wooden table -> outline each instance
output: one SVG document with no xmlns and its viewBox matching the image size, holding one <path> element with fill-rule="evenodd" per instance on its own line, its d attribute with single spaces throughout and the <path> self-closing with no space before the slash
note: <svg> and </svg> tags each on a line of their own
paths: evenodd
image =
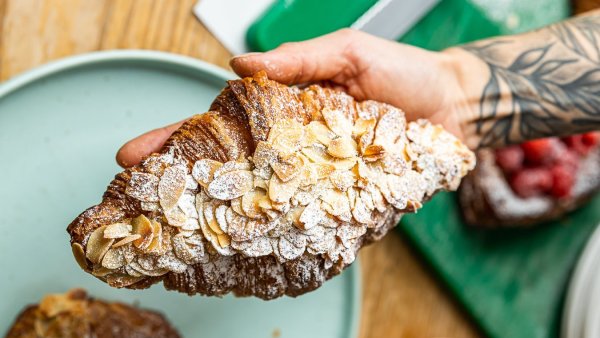
<svg viewBox="0 0 600 338">
<path fill-rule="evenodd" d="M 76 54 L 99 50 L 116 49 L 152 49 L 187 55 L 227 68 L 230 55 L 208 31 L 192 16 L 192 6 L 197 0 L 0 0 L 0 80 L 4 80 L 48 61 Z M 362 313 L 360 327 L 360 337 L 474 337 L 479 335 L 474 327 L 453 302 L 399 235 L 393 232 L 381 242 L 364 249 L 360 255 L 363 279 Z"/>
</svg>

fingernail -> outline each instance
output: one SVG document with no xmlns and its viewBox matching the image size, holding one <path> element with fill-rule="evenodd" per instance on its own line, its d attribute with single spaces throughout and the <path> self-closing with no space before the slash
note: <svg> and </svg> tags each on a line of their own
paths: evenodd
<svg viewBox="0 0 600 338">
<path fill-rule="evenodd" d="M 232 60 L 237 59 L 239 59 L 256 55 L 262 54 L 264 53 L 258 52 L 252 52 L 248 53 L 242 54 L 232 57 Z"/>
</svg>

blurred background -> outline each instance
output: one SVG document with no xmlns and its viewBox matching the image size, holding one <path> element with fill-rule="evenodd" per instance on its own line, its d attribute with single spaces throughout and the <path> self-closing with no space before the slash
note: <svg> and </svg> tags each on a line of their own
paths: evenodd
<svg viewBox="0 0 600 338">
<path fill-rule="evenodd" d="M 352 27 L 387 38 L 435 50 L 491 36 L 517 33 L 534 29 L 600 6 L 600 0 L 541 0 L 535 1 L 507 0 L 156 0 L 0 0 L 0 80 L 5 80 L 46 62 L 78 54 L 102 50 L 123 49 L 142 49 L 164 51 L 193 57 L 229 70 L 228 61 L 231 56 L 242 52 L 268 50 L 288 41 L 298 41 L 325 34 L 344 27 Z M 556 221 L 531 229 L 494 231 L 469 228 L 462 224 L 454 194 L 442 194 L 425 207 L 420 214 L 404 218 L 399 230 L 361 252 L 362 302 L 358 337 L 552 337 L 560 335 L 560 325 L 567 287 L 581 251 L 600 218 L 595 210 L 600 206 L 597 198 L 584 208 Z"/>
</svg>

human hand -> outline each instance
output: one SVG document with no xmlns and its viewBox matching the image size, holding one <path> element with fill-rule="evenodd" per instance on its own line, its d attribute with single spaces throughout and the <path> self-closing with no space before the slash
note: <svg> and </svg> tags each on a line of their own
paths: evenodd
<svg viewBox="0 0 600 338">
<path fill-rule="evenodd" d="M 234 57 L 231 61 L 231 67 L 240 76 L 250 76 L 261 70 L 265 70 L 271 79 L 290 85 L 318 82 L 328 84 L 345 91 L 359 100 L 371 99 L 388 103 L 398 107 L 405 111 L 408 120 L 426 118 L 435 123 L 440 123 L 449 131 L 462 139 L 461 121 L 465 118 L 457 116 L 470 108 L 465 101 L 454 62 L 455 58 L 452 53 L 431 52 L 415 47 L 385 40 L 360 32 L 348 29 L 344 29 L 325 36 L 302 42 L 284 44 L 276 49 L 265 53 L 253 53 Z M 173 131 L 179 127 L 181 122 L 149 132 L 125 144 L 117 154 L 117 162 L 124 167 L 136 164 L 145 156 L 159 149 Z"/>
</svg>

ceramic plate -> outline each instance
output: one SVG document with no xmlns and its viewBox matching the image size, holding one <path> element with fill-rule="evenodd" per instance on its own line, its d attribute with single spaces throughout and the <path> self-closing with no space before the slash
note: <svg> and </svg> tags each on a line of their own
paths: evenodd
<svg viewBox="0 0 600 338">
<path fill-rule="evenodd" d="M 355 265 L 314 292 L 298 298 L 284 298 L 267 302 L 255 299 L 193 297 L 164 290 L 160 284 L 148 290 L 136 291 L 113 289 L 80 270 L 72 256 L 65 229 L 68 223 L 86 208 L 99 202 L 107 184 L 119 170 L 114 160 L 115 152 L 123 142 L 145 131 L 205 111 L 212 100 L 233 74 L 194 59 L 157 52 L 127 51 L 112 51 L 78 56 L 43 66 L 0 85 L 0 265 L 2 272 L 0 283 L 0 330 L 5 330 L 24 306 L 37 301 L 46 293 L 63 292 L 72 287 L 83 287 L 95 296 L 134 303 L 162 311 L 185 337 L 271 337 L 279 334 L 283 337 L 355 337 L 358 324 L 360 292 L 358 269 Z"/>
</svg>

